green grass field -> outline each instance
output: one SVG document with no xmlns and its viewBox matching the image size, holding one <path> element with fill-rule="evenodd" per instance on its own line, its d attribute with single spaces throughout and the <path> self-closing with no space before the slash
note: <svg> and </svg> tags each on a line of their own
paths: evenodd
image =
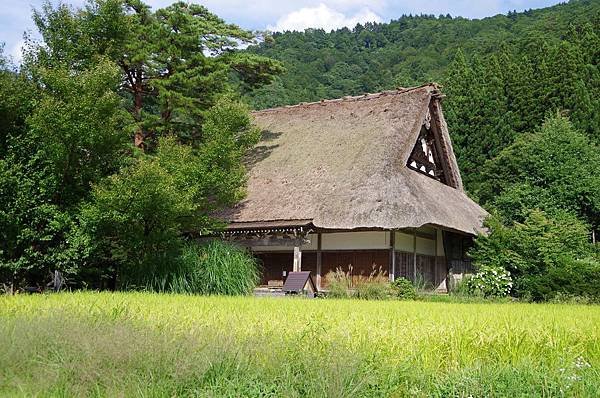
<svg viewBox="0 0 600 398">
<path fill-rule="evenodd" d="M 219 297 L 199 297 L 129 293 L 76 293 L 49 295 L 0 297 L 0 395 L 5 396 L 273 396 L 295 397 L 422 396 L 458 397 L 597 396 L 600 389 L 600 306 L 516 304 L 460 304 L 456 303 L 289 299 L 285 298 Z"/>
</svg>

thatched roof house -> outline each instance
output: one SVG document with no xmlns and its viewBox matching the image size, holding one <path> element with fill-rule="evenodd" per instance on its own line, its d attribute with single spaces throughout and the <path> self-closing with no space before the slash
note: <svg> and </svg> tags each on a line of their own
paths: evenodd
<svg viewBox="0 0 600 398">
<path fill-rule="evenodd" d="M 291 250 L 297 245 L 296 256 L 304 249 L 303 270 L 308 253 L 315 253 L 315 272 L 319 283 L 324 263 L 323 252 L 360 251 L 392 251 L 386 264 L 373 253 L 358 264 L 355 255 L 325 266 L 329 270 L 351 264 L 354 270 L 376 264 L 393 277 L 398 274 L 395 265 L 397 254 L 404 251 L 393 241 L 405 239 L 397 234 L 411 234 L 416 247 L 419 235 L 434 241 L 434 263 L 441 262 L 436 257 L 444 257 L 442 231 L 470 236 L 480 231 L 486 212 L 465 194 L 440 103 L 441 95 L 436 85 L 431 84 L 420 87 L 265 110 L 252 113 L 256 123 L 263 131 L 261 141 L 248 158 L 247 198 L 221 216 L 229 223 L 227 235 L 250 246 L 256 253 L 290 253 L 275 260 L 264 259 L 267 267 L 276 268 L 269 277 L 275 277 L 281 266 L 270 263 L 292 263 Z M 322 240 L 340 240 L 341 236 L 325 235 L 355 232 L 346 236 L 346 242 L 324 247 Z M 385 248 L 381 241 L 373 245 L 360 240 L 387 240 Z M 413 254 L 428 255 L 412 249 Z M 437 284 L 439 279 L 434 276 L 432 282 Z M 418 259 L 412 258 L 414 269 Z"/>
</svg>

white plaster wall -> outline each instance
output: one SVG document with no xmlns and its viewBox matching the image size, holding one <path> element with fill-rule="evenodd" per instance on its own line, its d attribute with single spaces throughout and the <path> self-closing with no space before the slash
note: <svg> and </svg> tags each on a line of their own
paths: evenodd
<svg viewBox="0 0 600 398">
<path fill-rule="evenodd" d="M 397 251 L 412 252 L 413 252 L 413 235 L 411 235 L 404 233 L 400 232 L 396 232 L 395 239 L 395 248 Z"/>
<path fill-rule="evenodd" d="M 395 241 L 395 249 L 398 251 L 413 252 L 413 234 L 401 232 L 396 232 Z M 436 251 L 435 240 L 417 236 L 416 248 L 417 254 L 434 255 Z M 437 256 L 444 256 L 444 252 L 442 236 L 442 230 L 437 230 Z M 430 234 L 434 232 L 431 228 L 427 229 L 423 229 L 418 231 Z"/>
<path fill-rule="evenodd" d="M 419 254 L 429 255 L 431 256 L 435 255 L 435 240 L 431 239 L 422 238 L 417 236 L 416 241 L 416 252 Z"/>
<path fill-rule="evenodd" d="M 390 234 L 388 231 L 365 231 L 359 232 L 322 233 L 322 250 L 340 250 L 363 249 L 389 249 Z M 395 232 L 395 249 L 399 251 L 409 252 L 413 252 L 413 235 L 409 233 Z M 417 254 L 434 255 L 435 249 L 435 244 L 434 240 L 417 237 Z M 257 252 L 280 251 L 293 252 L 293 247 L 289 246 L 255 246 L 250 249 Z M 308 237 L 310 243 L 303 245 L 301 250 L 316 251 L 318 246 L 318 239 L 317 234 L 309 234 Z M 437 231 L 437 256 L 445 256 L 441 229 Z M 429 229 L 422 232 L 431 233 Z"/>
<path fill-rule="evenodd" d="M 301 249 L 304 250 L 314 250 L 316 251 L 318 247 L 318 235 L 316 234 L 308 234 L 308 238 L 310 241 L 310 243 L 303 245 L 302 245 Z"/>
<path fill-rule="evenodd" d="M 390 233 L 387 231 L 363 231 L 359 232 L 324 233 L 322 233 L 322 250 L 341 250 L 364 249 L 390 249 Z"/>
</svg>

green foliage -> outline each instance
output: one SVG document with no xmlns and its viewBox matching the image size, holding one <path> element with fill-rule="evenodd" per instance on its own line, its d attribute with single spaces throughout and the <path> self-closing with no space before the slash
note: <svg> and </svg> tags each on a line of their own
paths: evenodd
<svg viewBox="0 0 600 398">
<path fill-rule="evenodd" d="M 352 285 L 352 278 L 350 273 L 344 272 L 341 268 L 337 268 L 335 271 L 331 271 L 324 277 L 327 282 L 327 291 L 328 289 L 327 297 L 334 298 L 347 298 L 352 295 L 350 289 Z"/>
<path fill-rule="evenodd" d="M 475 296 L 472 296 L 467 284 L 468 275 L 463 275 L 459 278 L 455 278 L 452 274 L 447 280 L 449 291 L 449 295 L 460 298 L 466 298 L 466 297 L 470 298 Z"/>
<path fill-rule="evenodd" d="M 600 226 L 600 105 L 599 32 L 600 9 L 595 1 L 575 1 L 544 9 L 475 20 L 445 16 L 404 16 L 388 24 L 364 24 L 327 33 L 319 29 L 263 36 L 260 44 L 239 52 L 238 45 L 258 42 L 254 34 L 227 23 L 200 5 L 181 2 L 154 11 L 138 0 L 90 0 L 82 10 L 48 3 L 33 14 L 43 42 L 30 41 L 22 68 L 18 72 L 0 56 L 0 279 L 38 284 L 51 268 L 62 270 L 81 285 L 138 284 L 143 274 L 167 275 L 158 269 L 178 269 L 185 235 L 208 232 L 218 227 L 210 214 L 243 198 L 245 177 L 242 156 L 259 139 L 246 108 L 235 99 L 238 91 L 256 108 L 414 85 L 433 79 L 442 81 L 447 98 L 444 107 L 467 191 L 499 215 L 490 222 L 491 236 L 479 238 L 474 256 L 481 266 L 505 267 L 515 278 L 515 293 L 539 300 L 560 294 L 576 294 L 587 289 L 571 286 L 559 273 L 590 254 L 585 223 L 596 231 Z M 165 279 L 174 290 L 187 291 L 187 280 L 174 274 Z M 332 283 L 341 295 L 348 295 L 352 279 Z M 131 141 L 144 151 L 133 150 Z"/>
<path fill-rule="evenodd" d="M 247 91 L 270 81 L 273 75 L 281 71 L 280 64 L 264 57 L 236 52 L 236 46 L 256 40 L 253 34 L 218 18 L 202 6 L 180 2 L 154 12 L 139 0 L 90 0 L 83 9 L 46 3 L 32 15 L 43 41 L 29 40 L 23 64 L 17 73 L 0 55 L 0 280 L 20 284 L 41 284 L 50 270 L 62 270 L 74 286 L 115 287 L 119 283 L 136 284 L 138 275 L 158 264 L 173 264 L 181 252 L 183 235 L 205 233 L 219 226 L 209 215 L 243 198 L 245 177 L 242 156 L 258 140 L 258 131 L 252 125 L 247 107 L 235 100 L 236 87 Z M 137 151 L 131 146 L 132 142 L 144 151 Z"/>
<path fill-rule="evenodd" d="M 108 264 L 116 268 L 144 268 L 161 259 L 165 252 L 177 252 L 181 244 L 181 233 L 186 231 L 198 233 L 210 231 L 219 225 L 208 215 L 215 209 L 235 203 L 242 195 L 241 187 L 245 179 L 241 158 L 246 148 L 254 143 L 255 131 L 250 125 L 250 121 L 246 110 L 233 102 L 222 102 L 207 112 L 205 143 L 197 149 L 177 143 L 173 137 L 160 139 L 155 155 L 142 155 L 130 165 L 94 186 L 90 201 L 83 205 L 79 220 L 81 241 L 89 250 L 88 256 L 93 262 Z"/>
<path fill-rule="evenodd" d="M 34 141 L 39 148 L 36 158 L 50 166 L 50 171 L 54 176 L 57 190 L 54 194 L 56 203 L 70 206 L 78 202 L 88 192 L 90 184 L 118 169 L 120 158 L 114 155 L 126 149 L 127 137 L 122 134 L 121 126 L 130 122 L 127 114 L 120 108 L 121 100 L 115 92 L 118 82 L 118 71 L 112 62 L 104 61 L 91 69 L 74 76 L 66 70 L 58 69 L 45 69 L 41 71 L 42 82 L 45 88 L 35 110 L 27 120 L 29 129 L 27 137 L 28 143 Z"/>
<path fill-rule="evenodd" d="M 33 46 L 34 52 L 29 57 L 36 64 L 56 66 L 65 64 L 77 69 L 85 69 L 96 63 L 99 57 L 109 58 L 120 68 L 121 94 L 127 101 L 127 108 L 136 121 L 128 127 L 136 136 L 136 145 L 153 150 L 160 136 L 175 135 L 183 142 L 193 145 L 202 140 L 201 128 L 207 110 L 216 105 L 223 96 L 232 92 L 232 81 L 241 84 L 247 89 L 270 82 L 273 75 L 282 72 L 281 64 L 268 58 L 252 54 L 240 54 L 234 50 L 240 45 L 254 42 L 255 35 L 232 24 L 228 24 L 201 5 L 179 1 L 155 11 L 141 1 L 107 0 L 91 0 L 83 10 L 73 10 L 65 5 L 59 5 L 55 8 L 49 3 L 34 13 L 34 19 L 46 45 Z"/>
<path fill-rule="evenodd" d="M 196 221 L 193 216 L 200 209 L 195 199 L 198 190 L 193 185 L 194 175 L 186 175 L 186 171 L 199 163 L 190 148 L 180 146 L 171 139 L 162 139 L 157 155 L 152 157 L 144 157 L 94 186 L 90 201 L 82 206 L 80 220 L 82 240 L 85 239 L 85 247 L 91 248 L 89 256 L 96 261 L 132 267 L 141 267 L 155 260 L 157 255 L 167 250 L 176 250 L 179 240 L 180 231 L 191 221 Z"/>
<path fill-rule="evenodd" d="M 487 223 L 492 233 L 487 237 L 478 237 L 475 250 L 471 253 L 477 263 L 488 266 L 501 267 L 509 271 L 515 279 L 514 291 L 518 296 L 539 300 L 552 299 L 555 294 L 578 295 L 583 291 L 590 295 L 584 285 L 578 286 L 577 277 L 572 284 L 566 277 L 569 269 L 581 259 L 592 255 L 592 248 L 589 242 L 589 227 L 597 229 L 600 224 L 600 148 L 576 130 L 569 120 L 557 114 L 547 119 L 535 133 L 522 135 L 485 165 L 481 173 L 482 181 L 477 191 L 482 201 L 494 210 L 497 216 Z"/>
<path fill-rule="evenodd" d="M 186 276 L 193 291 L 197 293 L 211 295 L 242 295 L 251 294 L 260 280 L 260 272 L 257 261 L 252 255 L 243 249 L 219 240 L 214 240 L 204 246 L 188 245 L 183 252 L 181 259 L 182 265 L 186 272 Z"/>
<path fill-rule="evenodd" d="M 504 269 L 504 268 L 485 265 L 478 267 L 477 273 L 473 275 L 468 276 L 464 282 L 466 290 L 470 295 L 488 297 L 504 297 L 510 294 L 513 283 L 509 272 Z"/>
<path fill-rule="evenodd" d="M 477 267 L 488 267 L 499 268 L 509 271 L 514 283 L 513 289 L 516 295 L 522 297 L 529 297 L 535 300 L 542 300 L 546 297 L 545 288 L 539 284 L 539 278 L 546 275 L 552 270 L 563 267 L 574 259 L 589 257 L 592 253 L 592 248 L 589 243 L 587 226 L 570 213 L 558 212 L 551 216 L 539 210 L 533 210 L 528 214 L 523 223 L 516 222 L 508 227 L 495 217 L 488 219 L 486 225 L 489 230 L 489 235 L 479 235 L 475 241 L 475 247 L 470 253 Z"/>
<path fill-rule="evenodd" d="M 342 268 L 338 267 L 335 271 L 331 271 L 325 276 L 327 293 L 327 298 L 351 298 L 369 300 L 382 300 L 391 298 L 394 293 L 390 285 L 387 275 L 380 269 L 374 269 L 369 276 L 353 276 L 351 268 L 347 273 Z"/>
<path fill-rule="evenodd" d="M 268 85 L 247 95 L 247 99 L 255 109 L 391 89 L 419 85 L 429 81 L 442 82 L 445 95 L 444 111 L 466 189 L 477 198 L 482 197 L 486 205 L 495 192 L 482 168 L 485 162 L 494 158 L 520 135 L 534 131 L 548 115 L 560 111 L 568 116 L 576 129 L 590 141 L 600 144 L 600 61 L 599 36 L 600 4 L 592 1 L 573 1 L 543 9 L 496 16 L 479 20 L 428 15 L 404 16 L 389 23 L 357 25 L 353 30 L 342 28 L 328 33 L 319 29 L 308 29 L 304 32 L 275 33 L 272 40 L 250 48 L 249 52 L 273 57 L 282 61 L 288 71 Z"/>
<path fill-rule="evenodd" d="M 565 261 L 558 266 L 550 267 L 545 274 L 527 276 L 527 286 L 533 299 L 539 299 L 557 301 L 580 301 L 596 302 L 600 302 L 600 261 L 588 258 L 580 260 L 569 259 Z"/>
<path fill-rule="evenodd" d="M 366 279 L 361 281 L 357 284 L 354 296 L 359 299 L 372 300 L 383 300 L 391 298 L 392 291 L 387 276 L 378 273 L 377 275 L 373 275 Z"/>
<path fill-rule="evenodd" d="M 180 243 L 179 254 L 167 251 L 155 252 L 150 261 L 139 268 L 125 268 L 121 274 L 121 288 L 127 290 L 139 290 L 168 293 L 212 295 L 242 295 L 251 294 L 260 280 L 260 269 L 256 258 L 246 251 L 236 246 L 217 240 L 201 245 L 194 242 Z"/>
<path fill-rule="evenodd" d="M 580 219 L 597 228 L 600 226 L 600 147 L 591 142 L 588 138 L 576 130 L 567 118 L 557 115 L 550 118 L 534 133 L 519 136 L 514 143 L 500 152 L 496 158 L 486 164 L 481 174 L 484 181 L 480 186 L 479 195 L 484 204 L 494 206 L 505 221 L 522 221 L 529 210 L 536 207 L 551 213 L 556 209 L 566 210 L 578 215 Z"/>
<path fill-rule="evenodd" d="M 590 30 L 597 34 L 598 4 L 592 1 L 574 1 L 543 9 L 495 16 L 479 20 L 471 20 L 440 15 L 404 15 L 388 23 L 374 23 L 358 24 L 354 29 L 342 28 L 328 32 L 321 29 L 307 29 L 303 32 L 274 33 L 271 40 L 266 40 L 259 45 L 252 47 L 247 51 L 280 60 L 287 68 L 280 80 L 248 95 L 253 106 L 259 108 L 339 97 L 341 90 L 347 90 L 340 95 L 348 95 L 380 91 L 398 86 L 409 87 L 429 81 L 443 81 L 449 65 L 460 48 L 469 60 L 476 54 L 484 56 L 497 53 L 503 45 L 539 54 L 543 51 L 535 40 L 547 42 L 552 46 L 563 37 L 570 39 L 579 35 L 578 26 L 590 26 L 597 29 Z M 594 66 L 593 54 L 597 54 L 598 47 L 593 35 L 587 31 L 580 38 L 587 46 L 582 46 L 585 62 Z M 339 73 L 338 68 L 354 70 L 350 77 Z M 524 74 L 517 74 L 514 79 L 525 80 Z M 541 100 L 539 105 L 528 106 L 545 106 Z M 569 70 L 566 65 L 561 69 Z"/>
<path fill-rule="evenodd" d="M 23 91 L 4 91 L 11 99 L 13 107 L 5 112 L 16 112 L 7 126 L 5 153 L 0 160 L 0 266 L 5 280 L 38 282 L 45 277 L 50 269 L 57 269 L 73 276 L 81 265 L 78 251 L 73 249 L 69 240 L 74 227 L 78 203 L 86 197 L 92 184 L 118 169 L 121 159 L 119 154 L 125 151 L 127 138 L 122 134 L 121 125 L 127 122 L 127 115 L 119 107 L 121 101 L 114 91 L 117 84 L 115 69 L 111 63 L 105 61 L 89 71 L 74 74 L 55 69 L 40 69 L 38 78 L 43 85 L 43 90 L 27 81 L 25 75 L 13 75 L 10 80 Z"/>
<path fill-rule="evenodd" d="M 417 291 L 411 281 L 407 279 L 402 277 L 397 277 L 391 284 L 392 293 L 397 297 L 401 299 L 408 300 L 412 300 L 416 299 L 417 295 Z"/>
</svg>

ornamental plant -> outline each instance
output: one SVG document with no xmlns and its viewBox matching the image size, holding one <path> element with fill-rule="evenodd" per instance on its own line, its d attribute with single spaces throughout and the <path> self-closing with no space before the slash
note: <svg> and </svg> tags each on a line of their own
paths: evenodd
<svg viewBox="0 0 600 398">
<path fill-rule="evenodd" d="M 513 283 L 509 271 L 497 266 L 481 266 L 476 274 L 468 278 L 464 283 L 469 294 L 486 297 L 504 297 L 508 296 L 512 288 Z"/>
<path fill-rule="evenodd" d="M 402 277 L 400 277 L 395 279 L 391 286 L 393 292 L 398 299 L 412 300 L 416 299 L 417 294 L 416 289 L 411 281 Z"/>
</svg>

